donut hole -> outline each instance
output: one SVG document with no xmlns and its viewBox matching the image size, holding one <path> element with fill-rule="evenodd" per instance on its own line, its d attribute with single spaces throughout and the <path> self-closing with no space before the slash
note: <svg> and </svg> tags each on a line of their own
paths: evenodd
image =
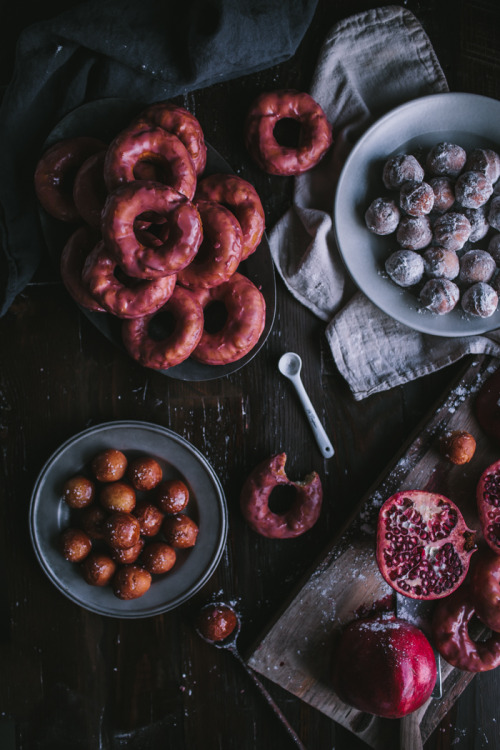
<svg viewBox="0 0 500 750">
<path fill-rule="evenodd" d="M 155 341 L 162 341 L 168 338 L 174 333 L 176 326 L 176 318 L 169 310 L 162 310 L 155 314 L 149 323 L 148 328 L 148 336 Z"/>
<path fill-rule="evenodd" d="M 152 211 L 142 213 L 135 218 L 134 225 L 134 232 L 136 237 L 140 243 L 148 247 L 154 247 L 163 244 L 167 241 L 169 234 L 169 225 L 163 216 Z"/>
<path fill-rule="evenodd" d="M 222 301 L 218 300 L 213 300 L 208 303 L 204 309 L 204 328 L 207 333 L 214 334 L 222 330 L 226 323 L 228 316 L 226 307 Z"/>
<path fill-rule="evenodd" d="M 279 515 L 288 512 L 292 506 L 296 498 L 296 491 L 293 485 L 283 484 L 275 486 L 271 492 L 268 504 L 271 512 Z"/>
<path fill-rule="evenodd" d="M 293 118 L 286 117 L 278 120 L 274 128 L 273 133 L 275 139 L 279 145 L 288 148 L 298 148 L 301 138 L 301 122 Z"/>
<path fill-rule="evenodd" d="M 149 154 L 140 158 L 133 167 L 133 175 L 135 180 L 149 180 L 166 184 L 170 184 L 174 178 L 174 173 L 168 161 L 153 154 Z"/>
</svg>

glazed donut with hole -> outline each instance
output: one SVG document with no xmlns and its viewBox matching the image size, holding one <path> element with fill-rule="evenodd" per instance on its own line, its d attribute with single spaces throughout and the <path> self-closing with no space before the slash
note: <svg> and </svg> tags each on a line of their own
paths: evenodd
<svg viewBox="0 0 500 750">
<path fill-rule="evenodd" d="M 251 106 L 246 118 L 245 129 L 245 140 L 248 151 L 259 167 L 269 174 L 284 176 L 298 175 L 311 169 L 321 160 L 332 143 L 332 131 L 322 107 L 308 94 L 294 90 L 281 90 L 273 92 L 266 92 L 257 97 Z M 275 129 L 278 122 L 285 119 L 297 121 L 300 126 L 298 144 L 295 148 L 283 145 L 276 140 Z"/>
<path fill-rule="evenodd" d="M 107 312 L 123 319 L 134 318 L 152 314 L 167 302 L 174 290 L 176 279 L 176 275 L 169 275 L 153 280 L 128 278 L 123 274 L 116 273 L 119 268 L 117 262 L 109 253 L 103 241 L 100 241 L 88 256 L 84 264 L 82 275 L 83 282 L 88 285 L 91 294 Z"/>
<path fill-rule="evenodd" d="M 467 586 L 463 585 L 449 596 L 439 601 L 433 616 L 432 629 L 434 644 L 441 656 L 450 664 L 460 669 L 471 672 L 479 672 L 488 671 L 500 666 L 500 633 L 494 632 L 484 641 L 474 641 L 469 632 L 469 624 L 475 614 L 472 594 Z"/>
<path fill-rule="evenodd" d="M 81 218 L 73 198 L 73 189 L 75 176 L 78 170 L 87 158 L 93 154 L 106 148 L 106 144 L 100 139 L 84 136 L 59 140 L 44 152 L 35 169 L 34 181 L 35 191 L 40 204 L 50 216 L 64 222 L 76 222 Z"/>
<path fill-rule="evenodd" d="M 203 240 L 197 253 L 189 265 L 178 273 L 178 282 L 182 285 L 189 288 L 209 288 L 225 282 L 234 274 L 241 260 L 242 244 L 242 232 L 240 224 L 234 215 L 221 204 L 214 201 L 206 201 L 200 200 L 195 203 L 200 215 L 203 231 Z"/>
<path fill-rule="evenodd" d="M 155 176 L 155 180 L 168 185 L 191 200 L 195 194 L 197 176 L 193 162 L 186 148 L 177 136 L 159 127 L 151 127 L 146 130 L 138 130 L 130 127 L 121 131 L 112 141 L 107 151 L 104 166 L 104 179 L 108 190 L 112 191 L 122 184 L 146 177 Z"/>
<path fill-rule="evenodd" d="M 295 482 L 289 479 L 285 471 L 286 453 L 281 453 L 263 461 L 253 470 L 243 485 L 240 497 L 240 507 L 245 520 L 253 530 L 265 537 L 282 539 L 297 537 L 312 528 L 318 519 L 321 511 L 323 493 L 320 477 L 316 472 L 312 472 L 302 481 Z M 293 503 L 286 512 L 280 513 L 273 512 L 269 506 L 272 491 L 280 485 L 291 487 L 294 493 Z"/>
<path fill-rule="evenodd" d="M 143 366 L 157 370 L 167 369 L 181 363 L 188 358 L 199 343 L 203 330 L 203 309 L 191 291 L 177 285 L 172 295 L 165 305 L 154 314 L 123 321 L 122 337 L 125 348 L 130 355 Z M 154 318 L 163 314 L 173 317 L 174 323 L 173 330 L 155 335 L 152 329 Z"/>
<path fill-rule="evenodd" d="M 122 269 L 128 276 L 151 279 L 177 273 L 189 264 L 195 256 L 202 241 L 202 228 L 200 216 L 195 206 L 185 197 L 168 186 L 153 182 L 143 181 L 134 181 L 121 186 L 109 194 L 103 211 L 101 228 L 104 241 Z M 149 245 L 140 241 L 145 237 L 135 230 L 137 218 L 150 213 L 157 215 L 162 235 L 158 238 L 154 237 L 148 225 Z"/>
<path fill-rule="evenodd" d="M 229 280 L 220 285 L 206 289 L 202 288 L 193 290 L 193 294 L 205 314 L 210 304 L 215 302 L 223 304 L 227 316 L 224 325 L 214 332 L 208 332 L 204 314 L 204 329 L 199 343 L 192 354 L 193 359 L 208 365 L 223 365 L 237 361 L 249 353 L 257 343 L 263 331 L 265 323 L 266 307 L 264 297 L 250 279 L 237 272 Z"/>
<path fill-rule="evenodd" d="M 154 126 L 159 127 L 177 136 L 185 146 L 192 159 L 197 176 L 201 174 L 206 166 L 207 150 L 201 125 L 195 116 L 184 108 L 167 101 L 160 101 L 147 106 L 131 123 L 130 128 L 139 130 Z"/>
<path fill-rule="evenodd" d="M 243 233 L 243 242 L 241 260 L 245 259 L 256 250 L 262 238 L 265 227 L 265 218 L 263 206 L 256 190 L 251 183 L 236 175 L 218 173 L 207 176 L 198 182 L 194 201 L 205 200 L 215 201 L 222 204 L 234 214 L 239 222 Z"/>
<path fill-rule="evenodd" d="M 60 262 L 60 272 L 63 283 L 69 293 L 78 304 L 94 312 L 105 312 L 105 308 L 96 300 L 90 292 L 88 285 L 82 278 L 83 268 L 88 255 L 92 252 L 98 241 L 98 234 L 89 227 L 83 226 L 75 230 L 66 242 L 62 251 Z"/>
</svg>

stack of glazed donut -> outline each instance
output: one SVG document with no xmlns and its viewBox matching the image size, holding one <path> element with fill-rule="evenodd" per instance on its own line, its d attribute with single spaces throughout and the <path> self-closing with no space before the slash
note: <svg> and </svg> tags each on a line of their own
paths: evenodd
<svg viewBox="0 0 500 750">
<path fill-rule="evenodd" d="M 42 208 L 55 220 L 77 225 L 62 250 L 60 267 L 63 283 L 77 303 L 92 311 L 111 314 L 122 320 L 122 339 L 128 353 L 144 367 L 160 370 L 171 368 L 190 357 L 206 365 L 225 365 L 243 358 L 257 343 L 264 329 L 266 308 L 264 297 L 255 285 L 238 270 L 239 264 L 256 250 L 264 233 L 265 219 L 262 204 L 254 186 L 234 174 L 204 174 L 207 152 L 203 131 L 197 119 L 184 108 L 168 102 L 157 102 L 148 106 L 107 144 L 96 138 L 82 136 L 60 140 L 45 151 L 35 169 L 35 191 Z M 214 332 L 206 330 L 205 309 L 215 301 L 225 307 L 225 322 Z"/>
</svg>

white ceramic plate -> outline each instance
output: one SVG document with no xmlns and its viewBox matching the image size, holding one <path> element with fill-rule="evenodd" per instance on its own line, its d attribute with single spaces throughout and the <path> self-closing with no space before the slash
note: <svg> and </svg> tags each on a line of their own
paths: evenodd
<svg viewBox="0 0 500 750">
<path fill-rule="evenodd" d="M 387 193 L 382 181 L 382 166 L 390 155 L 411 152 L 421 148 L 425 150 L 442 141 L 457 143 L 467 150 L 478 146 L 500 150 L 500 101 L 477 95 L 462 93 L 447 93 L 423 97 L 398 107 L 374 123 L 354 146 L 344 166 L 337 187 L 334 209 L 334 221 L 338 246 L 345 265 L 356 284 L 373 303 L 390 316 L 416 330 L 434 335 L 453 337 L 473 335 L 496 329 L 500 326 L 500 309 L 490 318 L 483 319 L 465 314 L 459 306 L 448 315 L 438 315 L 422 308 L 415 293 L 394 284 L 384 272 L 384 261 L 397 247 L 395 236 L 380 237 L 368 232 L 363 215 L 373 199 Z M 474 245 L 483 248 L 487 247 L 488 238 Z"/>
<path fill-rule="evenodd" d="M 37 558 L 52 583 L 73 602 L 93 612 L 117 618 L 138 618 L 151 616 L 171 610 L 188 600 L 207 582 L 220 561 L 227 537 L 227 509 L 224 494 L 217 476 L 204 456 L 187 441 L 175 433 L 159 425 L 137 421 L 118 421 L 103 424 L 87 429 L 68 440 L 48 459 L 36 482 L 32 496 L 30 510 L 30 533 Z M 61 531 L 70 524 L 71 510 L 61 498 L 61 490 L 66 479 L 82 471 L 97 453 L 112 447 L 122 450 L 129 458 L 138 455 L 155 456 L 162 466 L 164 478 L 180 478 L 189 487 L 190 499 L 186 512 L 200 526 L 196 545 L 188 550 L 179 550 L 174 568 L 163 576 L 155 576 L 151 587 L 145 595 L 136 600 L 122 601 L 114 595 L 110 586 L 101 588 L 87 584 L 82 577 L 78 565 L 66 561 L 58 549 L 58 541 Z"/>
</svg>

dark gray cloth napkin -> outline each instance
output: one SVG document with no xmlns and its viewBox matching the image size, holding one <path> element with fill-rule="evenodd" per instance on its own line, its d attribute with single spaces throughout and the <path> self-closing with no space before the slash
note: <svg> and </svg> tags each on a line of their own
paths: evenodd
<svg viewBox="0 0 500 750">
<path fill-rule="evenodd" d="M 0 113 L 0 187 L 0 315 L 4 314 L 14 298 L 31 278 L 38 265 L 44 248 L 33 189 L 33 173 L 45 139 L 61 118 L 80 105 L 101 98 L 122 97 L 144 103 L 172 97 L 276 65 L 293 56 L 312 18 L 318 0 L 248 0 L 244 3 L 227 0 L 142 0 L 138 2 L 123 0 L 93 0 L 80 4 L 53 19 L 36 24 L 24 30 L 18 41 L 14 75 L 3 97 Z"/>
<path fill-rule="evenodd" d="M 310 92 L 323 108 L 334 127 L 335 145 L 316 168 L 296 178 L 293 205 L 272 230 L 270 237 L 271 249 L 276 266 L 292 294 L 327 324 L 326 335 L 336 364 L 356 399 L 399 385 L 453 363 L 467 354 L 489 353 L 500 356 L 500 335 L 498 331 L 487 335 L 448 339 L 419 333 L 394 320 L 378 309 L 361 292 L 356 292 L 348 279 L 337 249 L 332 224 L 332 214 L 336 183 L 348 153 L 359 136 L 379 117 L 398 105 L 421 96 L 448 91 L 447 82 L 428 37 L 414 15 L 400 6 L 385 6 L 345 19 L 331 29 L 322 47 Z"/>
</svg>

